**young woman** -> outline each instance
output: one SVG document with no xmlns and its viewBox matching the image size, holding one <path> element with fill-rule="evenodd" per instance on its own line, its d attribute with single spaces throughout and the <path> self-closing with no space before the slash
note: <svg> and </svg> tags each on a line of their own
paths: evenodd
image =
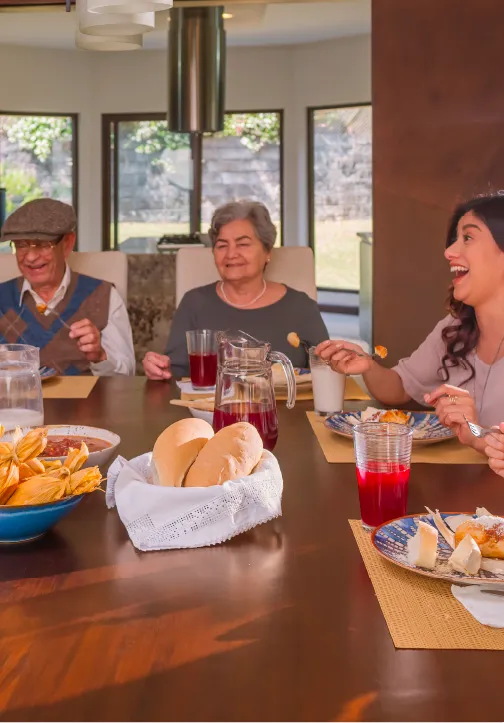
<svg viewBox="0 0 504 723">
<path fill-rule="evenodd" d="M 487 442 L 473 438 L 463 417 L 486 426 L 493 426 L 502 421 L 504 414 L 504 196 L 494 195 L 476 198 L 457 207 L 450 222 L 444 254 L 454 278 L 449 297 L 449 315 L 441 321 L 411 357 L 401 360 L 395 368 L 388 369 L 369 359 L 356 356 L 362 350 L 356 345 L 335 341 L 326 341 L 319 345 L 317 351 L 336 371 L 349 374 L 363 374 L 366 384 L 372 395 L 387 405 L 400 406 L 412 400 L 434 406 L 441 422 L 455 431 L 461 441 L 483 452 Z"/>
</svg>

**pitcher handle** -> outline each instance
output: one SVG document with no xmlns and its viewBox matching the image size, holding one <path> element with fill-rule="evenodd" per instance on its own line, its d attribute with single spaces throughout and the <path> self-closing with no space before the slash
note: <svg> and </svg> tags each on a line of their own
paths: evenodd
<svg viewBox="0 0 504 723">
<path fill-rule="evenodd" d="M 272 362 L 276 362 L 280 363 L 286 376 L 287 384 L 288 398 L 286 404 L 286 408 L 291 409 L 294 407 L 296 398 L 296 384 L 294 370 L 292 363 L 286 355 L 280 352 L 270 352 L 268 355 L 268 359 Z"/>
</svg>

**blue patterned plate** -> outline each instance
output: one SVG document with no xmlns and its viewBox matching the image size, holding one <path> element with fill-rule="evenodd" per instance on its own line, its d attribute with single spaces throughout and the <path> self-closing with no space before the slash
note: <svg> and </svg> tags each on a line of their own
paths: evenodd
<svg viewBox="0 0 504 723">
<path fill-rule="evenodd" d="M 435 569 L 431 571 L 411 565 L 408 560 L 407 551 L 407 540 L 415 535 L 418 520 L 428 523 L 436 527 L 430 514 L 418 514 L 402 517 L 383 524 L 374 530 L 371 537 L 371 542 L 379 554 L 391 562 L 399 566 L 425 576 L 449 581 L 453 583 L 478 584 L 504 584 L 504 561 L 494 560 L 488 563 L 495 568 L 499 567 L 502 571 L 494 571 L 480 570 L 476 576 L 467 576 L 451 569 L 448 564 L 448 560 L 452 553 L 452 549 L 439 533 L 438 538 L 438 555 Z M 449 525 L 449 518 L 462 513 L 441 513 L 441 517 Z M 476 517 L 476 515 L 467 515 L 467 517 Z"/>
<path fill-rule="evenodd" d="M 451 439 L 455 437 L 454 432 L 440 423 L 438 418 L 434 413 L 424 412 L 411 412 L 408 424 L 414 429 L 413 440 L 413 444 L 423 444 L 423 445 L 436 443 Z M 361 412 L 341 412 L 333 415 L 325 419 L 325 425 L 334 432 L 349 439 L 353 438 L 353 427 L 361 421 Z"/>
</svg>

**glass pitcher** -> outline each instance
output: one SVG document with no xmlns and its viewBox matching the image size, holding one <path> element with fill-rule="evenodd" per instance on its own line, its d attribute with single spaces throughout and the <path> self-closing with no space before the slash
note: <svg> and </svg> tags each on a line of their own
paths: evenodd
<svg viewBox="0 0 504 723">
<path fill-rule="evenodd" d="M 13 430 L 16 426 L 23 427 L 32 427 L 41 426 L 44 421 L 44 416 L 41 383 L 39 369 L 39 348 L 18 344 L 0 344 L 0 424 L 4 426 L 6 431 Z"/>
<path fill-rule="evenodd" d="M 278 422 L 274 386 L 272 376 L 272 363 L 277 362 L 282 365 L 287 381 L 288 399 L 286 405 L 289 409 L 294 408 L 296 391 L 294 371 L 290 360 L 283 353 L 272 352 L 270 343 L 260 341 L 241 331 L 217 332 L 218 344 L 218 365 L 214 416 L 213 421 L 214 431 L 239 421 L 245 421 L 254 425 L 261 436 L 265 449 L 272 451 L 276 444 L 278 435 Z"/>
</svg>

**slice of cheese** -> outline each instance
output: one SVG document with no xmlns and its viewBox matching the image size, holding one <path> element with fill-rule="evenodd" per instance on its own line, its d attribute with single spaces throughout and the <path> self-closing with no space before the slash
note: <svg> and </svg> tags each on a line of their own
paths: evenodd
<svg viewBox="0 0 504 723">
<path fill-rule="evenodd" d="M 416 534 L 407 541 L 408 555 L 408 560 L 411 565 L 432 570 L 435 567 L 437 555 L 438 530 L 430 524 L 419 520 Z"/>
<path fill-rule="evenodd" d="M 464 574 L 471 575 L 476 575 L 481 566 L 481 553 L 478 546 L 470 534 L 466 534 L 449 558 L 449 565 L 455 570 Z"/>
</svg>

